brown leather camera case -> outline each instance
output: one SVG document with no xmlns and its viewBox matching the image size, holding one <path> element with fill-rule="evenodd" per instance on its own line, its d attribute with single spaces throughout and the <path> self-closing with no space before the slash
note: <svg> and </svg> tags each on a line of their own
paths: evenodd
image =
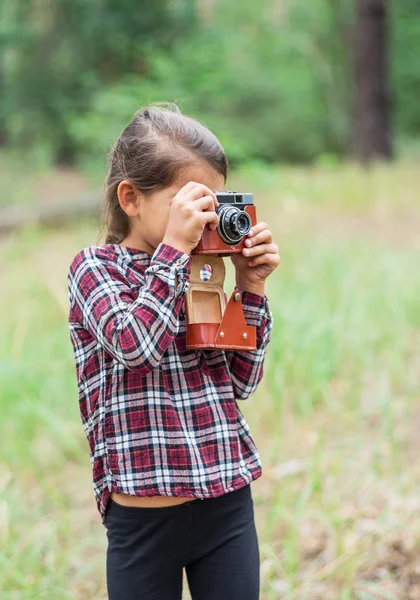
<svg viewBox="0 0 420 600">
<path fill-rule="evenodd" d="M 187 349 L 208 349 L 219 348 L 245 350 L 252 350 L 256 348 L 256 327 L 247 325 L 243 311 L 241 290 L 234 290 L 228 302 L 223 287 L 225 276 L 225 266 L 222 258 L 218 256 L 193 254 L 190 275 L 190 284 L 185 296 L 186 315 L 187 319 L 186 340 Z M 209 281 L 203 281 L 200 275 L 203 265 L 210 265 L 212 272 Z"/>
</svg>

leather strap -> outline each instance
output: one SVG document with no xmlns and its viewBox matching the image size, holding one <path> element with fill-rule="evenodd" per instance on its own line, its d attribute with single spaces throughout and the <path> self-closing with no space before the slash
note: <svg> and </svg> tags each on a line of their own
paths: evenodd
<svg viewBox="0 0 420 600">
<path fill-rule="evenodd" d="M 255 326 L 248 326 L 244 316 L 241 295 L 241 291 L 235 290 L 232 294 L 227 305 L 222 319 L 220 323 L 211 323 L 207 322 L 187 324 L 186 337 L 186 343 L 187 349 L 202 348 L 216 348 L 238 350 L 252 350 L 256 348 L 256 330 Z"/>
</svg>

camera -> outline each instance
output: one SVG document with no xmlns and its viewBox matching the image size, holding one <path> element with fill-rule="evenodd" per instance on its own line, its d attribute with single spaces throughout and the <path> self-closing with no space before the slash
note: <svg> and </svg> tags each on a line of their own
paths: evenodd
<svg viewBox="0 0 420 600">
<path fill-rule="evenodd" d="M 245 237 L 249 232 L 253 225 L 256 225 L 256 212 L 252 193 L 240 193 L 236 191 L 226 191 L 224 192 L 215 192 L 220 205 L 215 209 L 219 217 L 219 222 L 217 228 L 212 231 L 207 225 L 203 231 L 202 237 L 198 245 L 193 250 L 191 254 L 220 255 L 222 256 L 241 252 L 244 247 L 244 241 Z"/>
<path fill-rule="evenodd" d="M 255 207 L 252 193 L 240 193 L 236 191 L 216 192 L 219 205 L 216 209 L 219 219 L 217 228 L 212 230 L 206 225 L 199 243 L 192 251 L 192 259 L 189 286 L 185 296 L 187 324 L 186 333 L 186 349 L 191 350 L 221 348 L 243 350 L 252 350 L 256 348 L 256 327 L 247 324 L 242 305 L 242 294 L 236 287 L 229 299 L 224 289 L 224 282 L 226 272 L 223 257 L 242 252 L 245 245 L 245 239 L 251 228 L 257 224 Z"/>
</svg>

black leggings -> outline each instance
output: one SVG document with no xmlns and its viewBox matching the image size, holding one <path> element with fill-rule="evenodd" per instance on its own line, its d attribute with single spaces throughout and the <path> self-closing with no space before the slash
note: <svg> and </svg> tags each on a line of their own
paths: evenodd
<svg viewBox="0 0 420 600">
<path fill-rule="evenodd" d="M 109 500 L 105 519 L 108 541 L 106 573 L 109 600 L 181 600 L 184 566 L 192 600 L 258 600 L 260 583 L 259 566 L 260 559 L 258 542 L 254 519 L 254 509 L 250 483 L 242 488 L 215 498 L 198 499 L 180 504 L 162 507 L 128 507 Z"/>
</svg>

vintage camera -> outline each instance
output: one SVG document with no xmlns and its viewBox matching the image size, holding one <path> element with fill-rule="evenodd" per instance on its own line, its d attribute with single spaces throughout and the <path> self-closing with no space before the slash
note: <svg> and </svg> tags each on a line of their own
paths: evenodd
<svg viewBox="0 0 420 600">
<path fill-rule="evenodd" d="M 252 193 L 240 193 L 235 191 L 215 192 L 220 205 L 215 209 L 219 217 L 219 224 L 215 230 L 205 227 L 199 244 L 193 249 L 189 288 L 186 294 L 186 314 L 187 318 L 186 341 L 187 349 L 205 349 L 224 348 L 234 350 L 251 350 L 256 348 L 256 327 L 247 325 L 243 311 L 240 290 L 235 289 L 229 300 L 224 290 L 225 268 L 223 257 L 242 252 L 246 237 L 253 225 L 257 224 L 256 213 Z"/>
<path fill-rule="evenodd" d="M 215 230 L 211 230 L 207 225 L 204 229 L 201 240 L 191 253 L 192 255 L 196 254 L 217 255 L 222 256 L 241 252 L 244 247 L 244 239 L 252 226 L 256 224 L 256 214 L 253 197 L 253 193 L 241 193 L 234 191 L 227 191 L 225 192 L 215 192 L 220 206 L 215 210 L 219 217 L 219 222 L 218 226 Z"/>
</svg>

